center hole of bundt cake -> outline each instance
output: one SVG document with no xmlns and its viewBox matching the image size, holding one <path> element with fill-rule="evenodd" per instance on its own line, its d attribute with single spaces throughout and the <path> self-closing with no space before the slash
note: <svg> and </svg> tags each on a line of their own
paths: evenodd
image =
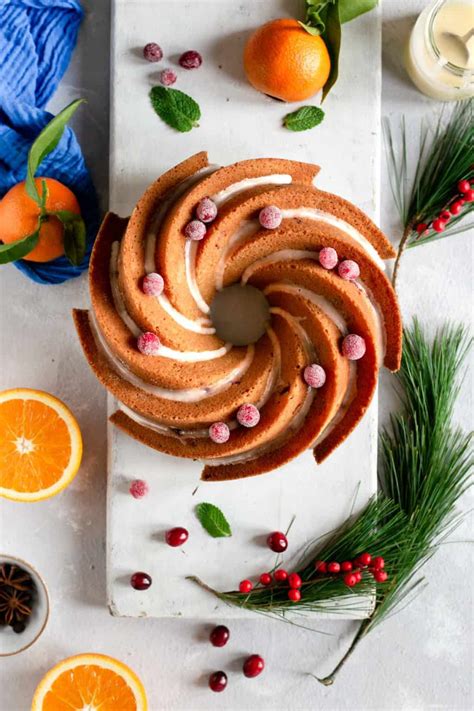
<svg viewBox="0 0 474 711">
<path fill-rule="evenodd" d="M 249 285 L 234 284 L 218 292 L 211 303 L 210 314 L 213 324 L 216 330 L 216 335 L 226 342 L 229 342 L 236 346 L 245 346 L 256 342 L 265 332 L 270 320 L 270 313 L 268 301 L 261 291 Z"/>
</svg>

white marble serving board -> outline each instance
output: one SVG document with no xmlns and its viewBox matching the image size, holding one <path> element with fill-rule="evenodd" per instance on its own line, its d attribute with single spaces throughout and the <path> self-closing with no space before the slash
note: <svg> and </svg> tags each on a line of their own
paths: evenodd
<svg viewBox="0 0 474 711">
<path fill-rule="evenodd" d="M 295 13 L 294 2 L 255 0 L 191 0 L 114 0 L 111 125 L 110 208 L 125 217 L 145 188 L 163 171 L 196 151 L 207 150 L 211 162 L 225 164 L 252 157 L 274 156 L 314 162 L 322 166 L 317 185 L 347 197 L 377 220 L 379 207 L 381 44 L 380 11 L 375 11 L 345 29 L 345 41 L 352 49 L 344 55 L 341 77 L 324 106 L 326 119 L 318 128 L 306 133 L 291 133 L 280 126 L 285 112 L 296 109 L 257 93 L 244 80 L 241 64 L 242 49 L 249 30 L 270 19 Z M 264 544 L 268 531 L 285 530 L 294 516 L 286 568 L 308 542 L 333 529 L 347 517 L 357 492 L 355 510 L 361 509 L 376 489 L 377 407 L 375 401 L 357 429 L 326 463 L 317 467 L 310 451 L 275 472 L 258 477 L 228 483 L 200 483 L 200 464 L 156 453 L 109 426 L 108 520 L 107 553 L 108 600 L 111 613 L 118 616 L 199 617 L 248 615 L 225 605 L 184 578 L 195 574 L 218 589 L 234 589 L 240 580 L 272 567 L 276 558 Z M 148 94 L 163 67 L 171 66 L 179 72 L 176 87 L 192 95 L 202 107 L 201 127 L 182 135 L 165 126 L 150 108 Z M 235 534 L 228 539 L 212 539 L 202 530 L 192 510 L 199 501 L 212 501 L 226 513 Z M 188 543 L 174 550 L 164 543 L 164 531 L 180 524 L 191 532 Z M 205 59 L 200 70 L 186 71 L 177 66 L 177 57 L 187 49 L 198 49 Z M 153 585 L 147 592 L 134 592 L 128 583 L 131 572 L 145 570 L 153 576 Z M 140 55 L 144 44 L 155 40 L 163 47 L 165 59 L 157 64 L 146 63 Z M 147 498 L 137 502 L 127 492 L 131 479 L 145 478 L 152 488 Z M 365 71 L 367 55 L 371 57 L 371 71 Z M 114 411 L 118 405 L 110 398 L 109 411 Z M 363 616 L 363 604 L 352 616 Z"/>
</svg>

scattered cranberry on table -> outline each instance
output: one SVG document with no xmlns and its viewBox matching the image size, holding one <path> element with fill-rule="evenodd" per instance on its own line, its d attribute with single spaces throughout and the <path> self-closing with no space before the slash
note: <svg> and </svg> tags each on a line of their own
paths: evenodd
<svg viewBox="0 0 474 711">
<path fill-rule="evenodd" d="M 131 576 L 130 581 L 131 586 L 136 590 L 143 591 L 148 589 L 152 585 L 152 580 L 151 576 L 144 572 L 136 572 Z"/>
<path fill-rule="evenodd" d="M 255 654 L 248 657 L 245 661 L 243 667 L 243 672 L 245 676 L 249 678 L 253 678 L 261 674 L 264 669 L 265 664 L 263 658 L 259 655 Z"/>
<path fill-rule="evenodd" d="M 146 481 L 137 479 L 132 481 L 130 485 L 129 492 L 133 498 L 138 499 L 144 498 L 149 492 L 149 487 Z"/>
<path fill-rule="evenodd" d="M 287 549 L 288 545 L 288 541 L 286 535 L 281 532 L 277 531 L 270 534 L 267 539 L 267 544 L 270 549 L 275 552 L 279 553 L 283 553 Z"/>
<path fill-rule="evenodd" d="M 160 81 L 163 86 L 170 86 L 174 84 L 177 80 L 177 75 L 175 71 L 169 68 L 166 68 L 161 72 L 160 77 Z"/>
<path fill-rule="evenodd" d="M 222 671 L 216 671 L 210 675 L 209 680 L 209 687 L 212 691 L 216 692 L 220 692 L 224 691 L 227 685 L 227 675 Z"/>
<path fill-rule="evenodd" d="M 192 50 L 188 50 L 181 55 L 179 59 L 179 65 L 188 70 L 194 69 L 200 67 L 202 63 L 202 57 L 198 51 Z"/>
<path fill-rule="evenodd" d="M 210 636 L 210 641 L 213 646 L 218 647 L 222 647 L 226 645 L 229 639 L 230 635 L 230 631 L 226 626 L 222 625 L 218 625 L 211 631 Z"/>
<path fill-rule="evenodd" d="M 262 573 L 260 576 L 259 580 L 260 582 L 263 586 L 267 586 L 271 585 L 272 581 L 272 575 L 269 573 Z"/>
<path fill-rule="evenodd" d="M 239 585 L 239 591 L 242 593 L 250 593 L 253 588 L 253 584 L 250 580 L 246 579 L 246 580 L 241 581 Z"/>
<path fill-rule="evenodd" d="M 143 50 L 143 55 L 146 60 L 150 62 L 156 62 L 160 61 L 163 57 L 163 52 L 161 48 L 158 44 L 154 42 L 149 42 L 151 43 L 146 44 Z"/>
<path fill-rule="evenodd" d="M 166 541 L 169 546 L 173 547 L 177 547 L 182 545 L 188 540 L 189 534 L 185 528 L 181 527 L 176 527 L 167 531 L 165 535 Z"/>
</svg>

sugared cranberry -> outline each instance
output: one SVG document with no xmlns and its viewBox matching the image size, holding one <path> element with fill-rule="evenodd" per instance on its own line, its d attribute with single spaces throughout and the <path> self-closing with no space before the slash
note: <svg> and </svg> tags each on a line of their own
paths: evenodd
<svg viewBox="0 0 474 711">
<path fill-rule="evenodd" d="M 240 592 L 245 594 L 250 593 L 253 588 L 253 584 L 250 580 L 246 579 L 246 580 L 241 581 L 239 585 L 239 590 Z"/>
<path fill-rule="evenodd" d="M 218 625 L 211 631 L 210 636 L 210 641 L 213 646 L 218 647 L 222 647 L 226 645 L 229 639 L 230 635 L 230 631 L 226 626 L 222 625 Z"/>
<path fill-rule="evenodd" d="M 385 565 L 385 563 L 384 558 L 380 556 L 377 556 L 372 559 L 371 563 L 371 567 L 377 570 L 378 569 L 383 569 Z"/>
<path fill-rule="evenodd" d="M 315 569 L 317 573 L 323 574 L 327 573 L 327 563 L 324 561 L 319 560 L 315 562 Z"/>
<path fill-rule="evenodd" d="M 474 189 L 469 189 L 463 193 L 463 197 L 466 203 L 467 202 L 473 202 L 474 200 Z"/>
<path fill-rule="evenodd" d="M 349 572 L 345 574 L 343 578 L 344 582 L 347 586 L 352 587 L 356 585 L 358 581 L 356 574 Z"/>
<path fill-rule="evenodd" d="M 365 567 L 371 564 L 372 558 L 370 554 L 365 552 L 365 553 L 360 554 L 357 559 L 358 564 Z"/>
<path fill-rule="evenodd" d="M 446 222 L 438 218 L 434 220 L 432 224 L 433 228 L 436 232 L 442 232 L 445 230 L 446 226 Z"/>
<path fill-rule="evenodd" d="M 165 538 L 168 545 L 172 547 L 177 547 L 182 545 L 188 540 L 189 534 L 185 528 L 181 527 L 174 527 L 166 532 Z"/>
<path fill-rule="evenodd" d="M 273 575 L 276 582 L 285 582 L 288 578 L 288 574 L 286 570 L 282 569 L 277 569 L 274 573 Z"/>
<path fill-rule="evenodd" d="M 136 590 L 143 591 L 148 589 L 152 585 L 152 580 L 151 576 L 144 572 L 136 572 L 131 576 L 130 581 L 131 586 Z"/>
<path fill-rule="evenodd" d="M 288 598 L 293 602 L 297 602 L 301 600 L 301 593 L 299 589 L 294 588 L 290 588 L 288 591 Z"/>
<path fill-rule="evenodd" d="M 450 209 L 450 213 L 453 215 L 458 215 L 462 211 L 463 203 L 459 200 L 457 200 L 451 204 Z"/>
<path fill-rule="evenodd" d="M 239 408 L 236 415 L 237 421 L 243 426 L 249 428 L 255 427 L 259 423 L 260 419 L 260 413 L 258 409 L 254 404 L 246 403 Z"/>
<path fill-rule="evenodd" d="M 206 233 L 206 227 L 202 221 L 198 220 L 192 220 L 185 226 L 184 231 L 186 237 L 191 240 L 196 241 L 200 241 L 205 237 Z"/>
<path fill-rule="evenodd" d="M 209 437 L 213 442 L 218 444 L 222 444 L 228 441 L 230 437 L 230 432 L 229 428 L 227 424 L 223 422 L 218 422 L 212 424 L 209 428 Z"/>
<path fill-rule="evenodd" d="M 471 188 L 469 180 L 463 179 L 465 180 L 460 180 L 457 185 L 457 187 L 460 193 L 465 193 Z"/>
<path fill-rule="evenodd" d="M 216 203 L 209 197 L 204 197 L 206 198 L 201 199 L 196 208 L 196 217 L 204 223 L 208 223 L 213 221 L 216 217 L 218 211 Z"/>
<path fill-rule="evenodd" d="M 339 563 L 340 562 L 333 561 L 329 562 L 327 568 L 328 572 L 332 574 L 336 574 L 340 572 L 341 567 Z"/>
<path fill-rule="evenodd" d="M 331 270 L 336 266 L 338 262 L 338 256 L 336 250 L 330 247 L 326 247 L 320 250 L 318 257 L 319 262 L 324 269 Z"/>
<path fill-rule="evenodd" d="M 210 675 L 209 680 L 209 688 L 214 692 L 220 692 L 224 691 L 227 685 L 227 675 L 222 671 L 216 671 Z"/>
<path fill-rule="evenodd" d="M 150 62 L 156 62 L 160 61 L 163 57 L 163 52 L 160 46 L 154 42 L 146 44 L 143 50 L 143 55 L 146 60 Z"/>
<path fill-rule="evenodd" d="M 259 655 L 255 654 L 248 657 L 245 661 L 243 667 L 243 672 L 246 677 L 251 678 L 255 677 L 261 674 L 264 669 L 265 664 L 263 658 Z"/>
<path fill-rule="evenodd" d="M 163 292 L 164 286 L 164 282 L 163 278 L 159 273 L 151 272 L 144 277 L 142 283 L 142 288 L 143 292 L 147 295 L 155 296 L 159 296 Z"/>
<path fill-rule="evenodd" d="M 131 482 L 129 490 L 130 494 L 136 499 L 140 499 L 145 497 L 149 491 L 149 487 L 146 481 L 138 479 Z"/>
<path fill-rule="evenodd" d="M 348 281 L 354 280 L 359 277 L 360 273 L 360 269 L 358 265 L 355 261 L 351 260 L 345 260 L 340 262 L 338 266 L 338 273 L 341 278 Z"/>
<path fill-rule="evenodd" d="M 348 572 L 352 570 L 353 566 L 352 562 L 350 561 L 345 561 L 343 562 L 342 562 L 340 567 L 342 572 Z"/>
<path fill-rule="evenodd" d="M 310 387 L 315 388 L 320 388 L 325 384 L 326 380 L 326 373 L 324 369 L 318 364 L 311 364 L 305 368 L 303 375 L 305 381 Z"/>
<path fill-rule="evenodd" d="M 302 580 L 298 573 L 291 573 L 288 578 L 289 587 L 292 588 L 297 589 L 301 587 L 302 585 Z"/>
<path fill-rule="evenodd" d="M 356 334 L 349 334 L 343 339 L 342 346 L 342 354 L 350 360 L 358 360 L 363 357 L 366 351 L 366 347 L 365 340 L 360 336 Z"/>
<path fill-rule="evenodd" d="M 155 356 L 159 354 L 160 348 L 161 343 L 159 338 L 156 334 L 149 332 L 145 332 L 138 337 L 137 342 L 137 347 L 140 352 L 144 355 L 149 356 Z"/>
<path fill-rule="evenodd" d="M 179 64 L 184 68 L 188 70 L 198 68 L 202 65 L 202 57 L 198 51 L 192 50 L 188 50 L 181 55 L 179 59 Z"/>
<path fill-rule="evenodd" d="M 259 578 L 260 583 L 264 586 L 268 586 L 271 585 L 272 581 L 272 575 L 269 573 L 262 573 Z"/>
<path fill-rule="evenodd" d="M 277 531 L 270 534 L 267 538 L 267 544 L 270 549 L 275 552 L 279 553 L 283 553 L 287 549 L 288 545 L 288 541 L 286 535 L 279 531 Z"/>
<path fill-rule="evenodd" d="M 169 68 L 166 68 L 161 72 L 160 77 L 160 81 L 162 85 L 166 86 L 170 86 L 174 84 L 177 80 L 177 75 L 175 71 Z"/>
<path fill-rule="evenodd" d="M 260 225 L 266 229 L 275 229 L 279 227 L 283 219 L 281 210 L 276 206 L 267 206 L 261 210 L 259 214 L 259 219 Z"/>
<path fill-rule="evenodd" d="M 381 583 L 385 582 L 387 580 L 388 576 L 387 572 L 384 570 L 376 570 L 373 572 L 373 576 L 376 582 Z"/>
</svg>

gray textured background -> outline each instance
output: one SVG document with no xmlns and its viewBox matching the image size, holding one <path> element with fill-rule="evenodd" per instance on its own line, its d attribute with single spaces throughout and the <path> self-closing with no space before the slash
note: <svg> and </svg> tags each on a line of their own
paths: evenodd
<svg viewBox="0 0 474 711">
<path fill-rule="evenodd" d="M 329 637 L 259 618 L 232 623 L 233 645 L 227 650 L 214 650 L 204 642 L 208 629 L 204 624 L 177 620 L 118 620 L 110 617 L 105 607 L 105 395 L 81 357 L 69 316 L 70 307 L 87 305 L 87 284 L 84 278 L 50 290 L 28 282 L 11 266 L 0 271 L 1 387 L 26 386 L 50 390 L 64 399 L 78 416 L 86 444 L 83 468 L 70 488 L 54 500 L 29 506 L 2 501 L 0 509 L 1 547 L 38 565 L 50 588 L 53 605 L 51 621 L 41 640 L 24 654 L 0 661 L 0 705 L 3 711 L 27 711 L 37 682 L 51 665 L 63 657 L 86 651 L 98 651 L 120 657 L 138 671 L 146 686 L 152 711 L 167 709 L 291 710 L 323 708 L 330 710 L 442 709 L 459 711 L 472 707 L 472 562 L 471 549 L 472 529 L 467 519 L 424 570 L 429 586 L 408 608 L 391 619 L 363 642 L 333 688 L 323 688 L 306 673 L 327 674 L 344 650 L 354 631 L 353 623 L 333 622 L 318 625 Z M 50 108 L 54 111 L 79 94 L 89 100 L 87 111 L 78 112 L 75 125 L 105 209 L 107 205 L 109 12 L 107 0 L 86 0 L 87 13 L 72 64 Z M 401 298 L 405 321 L 417 312 L 430 330 L 449 319 L 468 322 L 471 318 L 472 276 L 472 236 L 465 235 L 411 252 L 406 256 L 400 282 Z M 414 137 L 418 118 L 437 112 L 441 106 L 417 93 L 406 79 L 402 64 L 403 47 L 415 17 L 425 4 L 420 0 L 385 0 L 383 30 L 383 113 L 394 117 L 406 113 Z M 206 688 L 207 674 L 218 667 L 239 670 L 243 653 L 258 649 L 268 661 L 268 671 L 260 680 L 246 682 L 236 674 L 224 695 L 211 695 Z M 464 427 L 472 427 L 472 382 L 465 379 L 456 413 Z M 397 223 L 387 182 L 384 177 L 382 223 L 388 234 L 397 235 Z M 390 400 L 389 388 L 383 381 L 381 391 L 382 414 Z M 465 497 L 465 509 L 472 509 L 472 498 Z"/>
</svg>

